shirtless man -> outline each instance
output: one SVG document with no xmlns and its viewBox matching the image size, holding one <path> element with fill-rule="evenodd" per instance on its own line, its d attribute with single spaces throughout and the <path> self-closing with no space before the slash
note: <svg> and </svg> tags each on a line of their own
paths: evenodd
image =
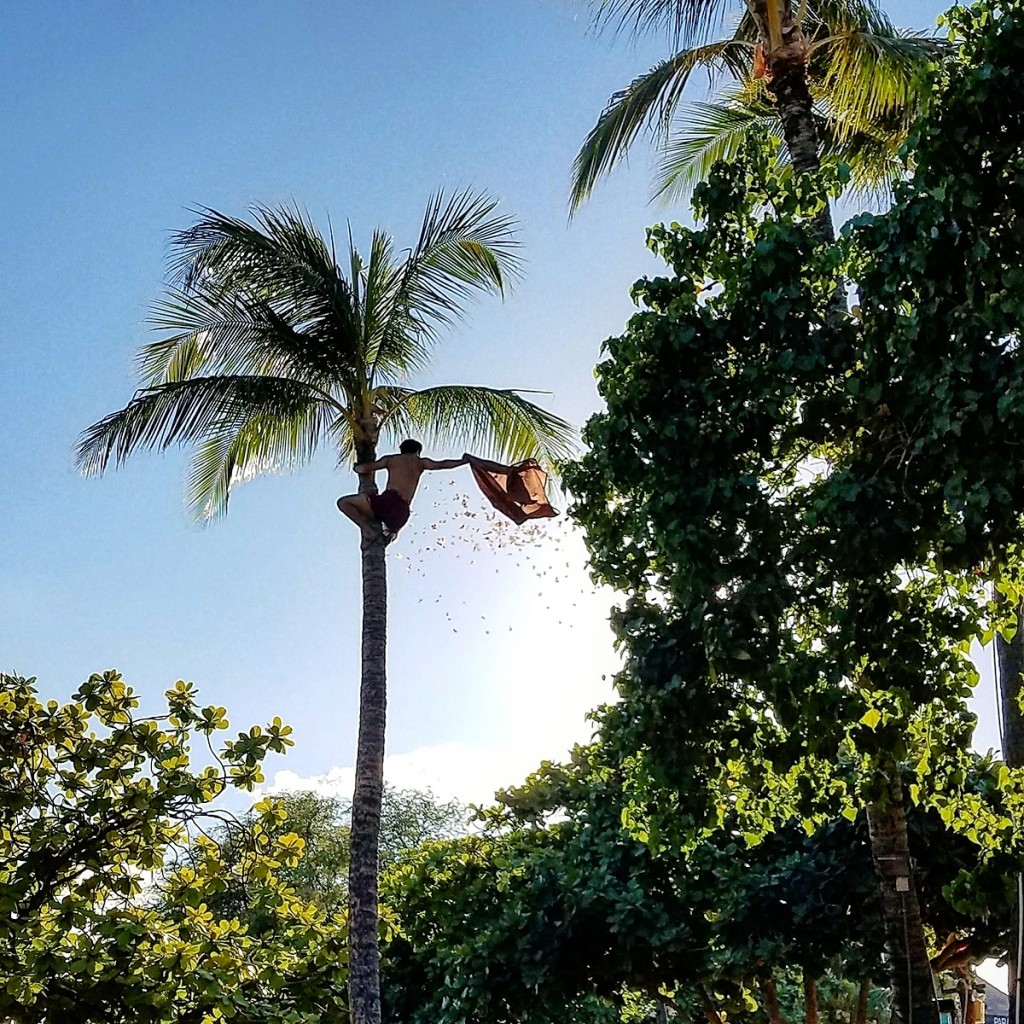
<svg viewBox="0 0 1024 1024">
<path fill-rule="evenodd" d="M 388 474 L 386 488 L 382 493 L 353 494 L 339 498 L 337 503 L 338 509 L 363 529 L 377 523 L 382 524 L 386 541 L 390 542 L 409 519 L 411 501 L 417 489 L 422 473 L 427 470 L 440 470 L 457 468 L 469 462 L 467 455 L 459 459 L 434 460 L 421 457 L 422 445 L 417 441 L 409 439 L 401 442 L 399 454 L 385 456 L 374 462 L 357 464 L 353 467 L 358 474 L 373 474 L 377 471 L 386 469 Z"/>
</svg>

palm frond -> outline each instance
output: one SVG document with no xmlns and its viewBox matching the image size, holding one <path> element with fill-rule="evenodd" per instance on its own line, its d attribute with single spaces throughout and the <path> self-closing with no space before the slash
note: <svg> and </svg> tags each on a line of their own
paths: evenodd
<svg viewBox="0 0 1024 1024">
<path fill-rule="evenodd" d="M 255 413 L 239 425 L 233 425 L 204 440 L 197 448 L 192 458 L 187 487 L 187 505 L 191 518 L 197 521 L 209 521 L 226 513 L 231 492 L 239 485 L 262 474 L 295 470 L 308 462 L 325 439 L 330 426 L 326 408 L 321 404 L 310 404 L 286 416 Z"/>
<path fill-rule="evenodd" d="M 789 162 L 779 120 L 771 103 L 754 89 L 736 89 L 718 103 L 695 103 L 687 105 L 677 120 L 678 129 L 662 148 L 656 179 L 656 198 L 665 202 L 680 200 L 699 180 L 704 180 L 715 161 L 735 159 L 749 133 L 756 130 L 773 137 L 779 141 L 776 158 L 782 165 Z M 851 169 L 850 192 L 859 199 L 880 203 L 907 171 L 898 151 L 907 131 L 898 124 L 866 124 L 854 131 L 841 128 L 826 105 L 815 111 L 815 119 L 823 164 L 845 164 Z"/>
<path fill-rule="evenodd" d="M 331 382 L 349 390 L 355 389 L 361 367 L 358 360 L 343 359 L 329 341 L 332 321 L 294 326 L 279 313 L 273 302 L 244 293 L 223 291 L 204 282 L 188 291 L 169 289 L 166 298 L 154 304 L 148 321 L 154 329 L 175 332 L 159 341 L 141 348 L 135 361 L 143 384 L 150 385 L 197 376 L 248 374 L 273 375 L 315 380 L 326 388 Z"/>
<path fill-rule="evenodd" d="M 839 34 L 849 31 L 862 31 L 883 36 L 894 36 L 897 31 L 886 12 L 872 0 L 808 0 L 805 15 L 805 25 L 820 26 L 827 26 L 829 30 L 827 34 Z"/>
<path fill-rule="evenodd" d="M 516 219 L 496 212 L 499 203 L 486 193 L 464 190 L 448 196 L 440 190 L 429 201 L 416 245 L 409 251 L 392 288 L 381 296 L 381 309 L 374 312 L 376 322 L 390 326 L 379 334 L 369 377 L 373 381 L 395 381 L 427 360 L 440 328 L 463 319 L 468 300 L 479 292 L 502 295 L 520 270 L 519 243 L 515 236 Z"/>
<path fill-rule="evenodd" d="M 899 152 L 900 144 L 906 136 L 905 131 L 875 131 L 868 128 L 855 132 L 835 133 L 830 118 L 821 133 L 822 143 L 822 163 L 843 163 L 851 169 L 851 179 L 848 187 L 854 196 L 882 208 L 897 183 L 907 176 L 907 167 Z"/>
<path fill-rule="evenodd" d="M 438 386 L 417 391 L 396 387 L 381 387 L 376 393 L 376 400 L 383 410 L 382 427 L 395 441 L 407 436 L 417 437 L 429 446 L 439 448 L 463 447 L 483 456 L 512 462 L 532 457 L 548 462 L 569 457 L 575 449 L 576 433 L 570 424 L 523 397 L 524 392 L 475 386 Z"/>
<path fill-rule="evenodd" d="M 930 92 L 924 87 L 924 72 L 941 56 L 945 43 L 933 37 L 901 34 L 895 30 L 887 34 L 855 28 L 831 36 L 814 44 L 824 66 L 818 77 L 814 91 L 828 103 L 841 130 L 853 133 L 866 125 L 884 119 L 899 118 L 905 122 L 920 116 Z"/>
<path fill-rule="evenodd" d="M 175 444 L 186 445 L 241 427 L 254 417 L 289 420 L 325 401 L 306 383 L 286 378 L 224 375 L 174 381 L 139 390 L 125 407 L 93 424 L 80 435 L 75 451 L 76 466 L 87 475 L 101 474 L 112 460 L 119 466 L 134 452 L 147 449 L 163 450 Z"/>
<path fill-rule="evenodd" d="M 395 259 L 393 239 L 381 230 L 376 230 L 372 236 L 369 260 L 363 265 L 361 257 L 353 259 L 353 267 L 358 261 L 361 267 L 361 290 L 364 358 L 366 367 L 365 376 L 371 380 L 376 374 L 382 352 L 391 353 L 393 361 L 392 372 L 406 374 L 422 368 L 427 361 L 425 347 L 416 343 L 417 330 L 414 318 L 402 306 L 396 294 L 402 283 L 402 264 Z M 411 331 L 412 338 L 404 336 Z"/>
<path fill-rule="evenodd" d="M 751 131 L 760 130 L 782 141 L 781 123 L 772 105 L 759 89 L 741 89 L 728 92 L 720 102 L 689 103 L 678 118 L 673 132 L 660 151 L 655 182 L 655 198 L 663 202 L 677 201 L 690 192 L 696 183 L 706 178 L 715 162 L 735 159 Z"/>
<path fill-rule="evenodd" d="M 594 24 L 599 29 L 609 27 L 618 32 L 623 32 L 638 37 L 654 32 L 668 31 L 674 44 L 684 46 L 696 45 L 707 39 L 709 33 L 720 23 L 726 0 L 591 0 L 591 6 L 594 10 Z"/>
<path fill-rule="evenodd" d="M 570 193 L 570 212 L 577 211 L 590 195 L 599 179 L 610 172 L 624 158 L 639 135 L 646 130 L 657 140 L 665 135 L 692 72 L 698 68 L 707 68 L 710 74 L 727 70 L 736 78 L 744 77 L 749 71 L 753 56 L 754 42 L 733 38 L 703 46 L 687 49 L 660 63 L 632 82 L 626 89 L 614 94 L 585 140 L 574 161 Z"/>
<path fill-rule="evenodd" d="M 171 279 L 184 293 L 201 292 L 209 296 L 225 293 L 268 304 L 282 321 L 310 340 L 309 356 L 321 366 L 351 366 L 359 354 L 359 321 L 350 286 L 336 264 L 333 248 L 299 210 L 253 207 L 253 223 L 201 207 L 199 222 L 172 237 Z"/>
<path fill-rule="evenodd" d="M 235 294 L 217 291 L 212 294 L 206 289 L 187 292 L 169 289 L 166 298 L 153 304 L 147 321 L 154 330 L 174 332 L 159 341 L 143 347 L 136 356 L 136 368 L 144 385 L 148 386 L 205 375 L 267 372 L 276 358 L 280 362 L 287 350 L 287 344 L 280 349 L 274 344 L 274 335 L 279 332 L 260 304 Z"/>
</svg>

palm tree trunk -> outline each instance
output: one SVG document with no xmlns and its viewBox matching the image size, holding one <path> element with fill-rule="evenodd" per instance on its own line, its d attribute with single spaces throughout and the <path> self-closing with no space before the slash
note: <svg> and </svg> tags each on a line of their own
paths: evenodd
<svg viewBox="0 0 1024 1024">
<path fill-rule="evenodd" d="M 378 934 L 378 870 L 387 695 L 386 682 L 387 586 L 383 536 L 379 530 L 364 530 L 361 546 L 362 594 L 362 638 L 358 736 L 351 818 L 349 884 L 349 1001 L 352 1024 L 381 1024 Z M 357 447 L 358 462 L 376 461 L 375 444 Z M 360 493 L 374 491 L 372 476 L 360 478 Z"/>
<path fill-rule="evenodd" d="M 813 103 L 808 84 L 808 43 L 793 15 L 790 0 L 747 0 L 748 6 L 759 32 L 761 45 L 765 58 L 769 89 L 774 97 L 792 167 L 796 174 L 814 172 L 820 168 L 820 145 L 813 116 Z M 828 203 L 815 218 L 814 224 L 821 241 L 825 243 L 835 241 L 835 232 Z"/>
<path fill-rule="evenodd" d="M 924 937 L 920 908 L 910 854 L 902 788 L 898 767 L 892 759 L 885 759 L 878 774 L 884 779 L 884 791 L 880 799 L 867 810 L 872 856 L 878 882 L 889 970 L 894 1020 L 900 1024 L 939 1024 L 932 972 Z"/>
<path fill-rule="evenodd" d="M 1024 606 L 1017 609 L 1017 631 L 1012 640 L 1007 641 L 997 634 L 996 645 L 998 676 L 998 696 L 1001 715 L 1000 727 L 1003 762 L 1009 767 L 1024 767 L 1024 717 L 1019 702 L 1024 684 Z M 1010 941 L 1007 953 L 1009 1010 L 1010 1024 L 1024 1024 L 1016 1019 L 1017 989 L 1020 983 L 1021 966 L 1019 962 L 1020 936 L 1020 878 L 1018 877 L 1010 910 Z"/>
</svg>

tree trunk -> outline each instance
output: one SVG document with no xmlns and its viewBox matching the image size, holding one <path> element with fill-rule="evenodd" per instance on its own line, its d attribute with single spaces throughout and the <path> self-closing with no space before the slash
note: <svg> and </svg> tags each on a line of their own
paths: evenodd
<svg viewBox="0 0 1024 1024">
<path fill-rule="evenodd" d="M 1017 609 L 1017 632 L 1009 643 L 997 634 L 996 639 L 998 698 L 1000 710 L 1000 735 L 1003 761 L 1009 767 L 1024 767 L 1024 717 L 1019 702 L 1024 682 L 1024 607 Z M 1021 966 L 1019 958 L 1021 940 L 1020 921 L 1021 879 L 1019 875 L 1010 909 L 1010 940 L 1007 954 L 1009 1011 L 1010 1024 L 1024 1024 L 1017 1020 L 1017 992 L 1020 981 Z"/>
<path fill-rule="evenodd" d="M 1024 996 L 1021 992 L 1021 966 L 1024 959 L 1022 947 L 1024 908 L 1024 877 L 1018 873 L 1014 889 L 1015 899 L 1011 913 L 1013 923 L 1010 934 L 1010 950 L 1007 958 L 1008 976 L 1009 1024 L 1021 1024 L 1022 1012 L 1024 1005 Z"/>
<path fill-rule="evenodd" d="M 1003 761 L 1010 767 L 1024 767 L 1024 715 L 1020 708 L 1019 700 L 1024 682 L 1024 609 L 1017 608 L 1017 632 L 1009 643 L 997 634 L 996 645 L 998 673 L 999 702 L 1001 714 L 1001 741 Z"/>
<path fill-rule="evenodd" d="M 807 43 L 798 27 L 792 30 L 792 41 L 783 44 L 782 50 L 773 64 L 769 58 L 769 68 L 772 75 L 769 87 L 775 97 L 784 137 L 794 172 L 799 175 L 820 169 L 819 142 L 813 116 L 813 103 L 807 80 Z M 834 242 L 835 234 L 829 205 L 827 201 L 812 222 L 820 240 L 824 243 Z"/>
<path fill-rule="evenodd" d="M 770 1024 L 784 1024 L 779 1004 L 776 986 L 772 975 L 768 974 L 760 979 L 760 986 L 764 1004 L 764 1008 Z"/>
<path fill-rule="evenodd" d="M 867 1024 L 868 1016 L 868 1007 L 871 984 L 870 979 L 863 979 L 860 984 L 857 1001 L 856 1011 L 855 1024 Z"/>
<path fill-rule="evenodd" d="M 358 735 L 351 819 L 349 885 L 349 1001 L 352 1024 L 381 1024 L 378 934 L 378 870 L 387 694 L 386 680 L 387 585 L 383 534 L 379 527 L 364 530 L 361 544 L 362 606 L 361 670 Z M 357 458 L 359 462 L 376 461 L 375 445 L 357 446 Z M 360 477 L 360 494 L 375 490 L 372 476 Z"/>
<path fill-rule="evenodd" d="M 813 114 L 813 103 L 808 84 L 809 43 L 794 18 L 790 0 L 747 0 L 747 6 L 757 27 L 765 60 L 768 88 L 774 98 L 793 172 L 799 175 L 820 170 L 820 144 Z M 820 242 L 827 244 L 835 241 L 835 231 L 827 201 L 814 219 L 812 226 Z M 845 290 L 839 287 L 833 306 L 833 315 L 846 314 Z"/>
<path fill-rule="evenodd" d="M 816 982 L 808 973 L 804 972 L 803 979 L 803 983 L 805 1018 L 805 1024 L 819 1024 L 819 1015 Z"/>
<path fill-rule="evenodd" d="M 890 759 L 880 764 L 879 775 L 884 779 L 884 791 L 880 799 L 867 810 L 873 862 L 878 883 L 890 979 L 893 1019 L 901 1024 L 938 1024 L 938 1014 L 934 996 L 934 982 L 924 937 L 920 909 L 910 854 L 902 788 L 897 765 Z"/>
<path fill-rule="evenodd" d="M 697 991 L 701 1006 L 709 1024 L 724 1024 L 724 1020 L 714 1005 L 707 989 L 703 984 L 697 984 Z"/>
</svg>

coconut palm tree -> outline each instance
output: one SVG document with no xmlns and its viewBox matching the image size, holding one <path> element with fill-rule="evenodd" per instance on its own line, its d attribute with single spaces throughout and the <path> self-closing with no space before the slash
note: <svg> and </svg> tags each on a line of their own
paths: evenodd
<svg viewBox="0 0 1024 1024">
<path fill-rule="evenodd" d="M 349 239 L 341 265 L 333 238 L 324 238 L 301 211 L 256 207 L 248 221 L 201 208 L 198 223 L 174 237 L 171 281 L 167 297 L 153 308 L 152 324 L 168 335 L 139 351 L 141 386 L 126 406 L 90 426 L 79 438 L 76 461 L 84 472 L 96 474 L 139 450 L 182 445 L 194 447 L 187 501 L 196 518 L 208 519 L 225 513 L 233 487 L 255 475 L 299 466 L 324 447 L 332 449 L 340 464 L 376 461 L 379 442 L 413 433 L 434 444 L 457 442 L 510 461 L 538 454 L 543 460 L 568 454 L 571 427 L 514 391 L 461 385 L 412 389 L 408 379 L 427 362 L 442 329 L 459 319 L 474 292 L 502 293 L 518 267 L 513 224 L 484 193 L 463 192 L 430 199 L 416 245 L 401 254 L 387 233 L 375 230 L 366 259 Z M 383 534 L 371 528 L 362 537 L 362 651 L 356 777 L 352 808 L 350 886 L 350 1002 L 354 1024 L 380 1022 L 379 967 L 377 947 L 377 873 L 386 705 L 386 576 Z M 373 490 L 372 476 L 363 475 L 359 491 Z"/>
<path fill-rule="evenodd" d="M 795 13 L 789 0 L 747 0 L 731 37 L 708 39 L 722 3 L 674 0 L 596 0 L 598 23 L 614 22 L 639 32 L 666 26 L 683 48 L 614 95 L 580 149 L 574 165 L 570 203 L 576 211 L 602 176 L 614 169 L 642 133 L 653 136 L 661 152 L 654 192 L 662 198 L 676 198 L 705 177 L 713 161 L 735 156 L 746 134 L 759 125 L 782 140 L 780 155 L 797 173 L 817 169 L 822 159 L 843 161 L 852 167 L 852 187 L 862 192 L 885 191 L 903 171 L 897 153 L 925 99 L 920 71 L 935 58 L 943 44 L 935 37 L 914 35 L 895 27 L 870 0 L 803 0 Z M 710 103 L 682 103 L 684 91 L 694 71 L 706 69 L 714 82 L 727 82 Z"/>
</svg>

